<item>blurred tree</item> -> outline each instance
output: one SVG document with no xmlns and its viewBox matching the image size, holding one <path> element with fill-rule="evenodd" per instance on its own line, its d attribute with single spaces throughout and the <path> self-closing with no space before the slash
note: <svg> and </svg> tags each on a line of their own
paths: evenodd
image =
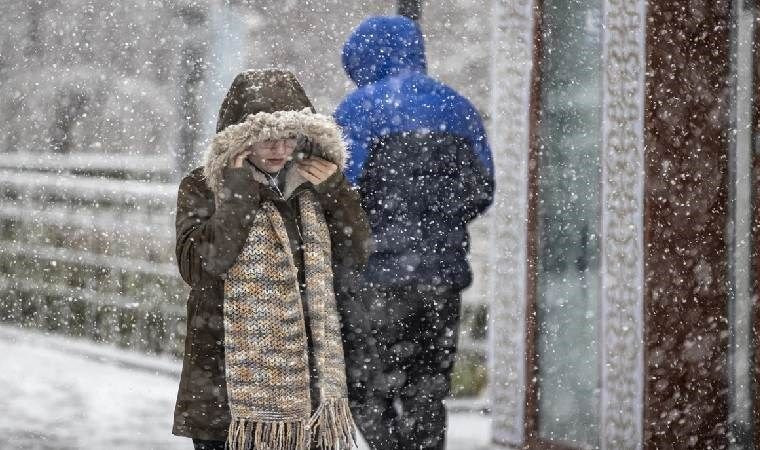
<svg viewBox="0 0 760 450">
<path fill-rule="evenodd" d="M 176 157 L 177 173 L 185 173 L 191 169 L 196 155 L 196 149 L 200 140 L 202 113 L 200 101 L 206 70 L 207 41 L 203 39 L 196 39 L 196 33 L 192 33 L 184 42 L 181 49 L 180 90 L 179 114 L 180 122 L 179 143 Z M 187 28 L 196 30 L 201 34 L 206 27 L 208 19 L 208 13 L 205 6 L 198 5 L 194 2 L 190 2 L 179 9 L 179 14 Z"/>
<path fill-rule="evenodd" d="M 55 153 L 70 153 L 76 144 L 71 138 L 72 130 L 86 111 L 88 99 L 86 93 L 79 89 L 68 88 L 61 91 L 56 99 L 55 116 L 55 123 L 51 133 L 51 150 Z"/>
<path fill-rule="evenodd" d="M 398 0 L 398 14 L 409 18 L 416 21 L 419 21 L 421 17 L 422 0 Z"/>
<path fill-rule="evenodd" d="M 45 5 L 40 0 L 28 2 L 28 29 L 26 37 L 26 44 L 24 48 L 24 55 L 28 58 L 36 57 L 38 58 L 42 56 L 44 51 L 41 34 L 41 26 L 42 18 L 46 9 Z"/>
</svg>

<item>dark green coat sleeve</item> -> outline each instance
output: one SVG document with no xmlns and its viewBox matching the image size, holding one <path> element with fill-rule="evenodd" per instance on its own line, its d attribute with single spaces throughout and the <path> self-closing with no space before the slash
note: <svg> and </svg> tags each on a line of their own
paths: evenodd
<svg viewBox="0 0 760 450">
<path fill-rule="evenodd" d="M 178 195 L 176 221 L 176 256 L 181 276 L 191 286 L 200 285 L 203 272 L 216 276 L 223 274 L 233 265 L 247 238 L 255 211 L 259 204 L 259 196 L 258 185 L 253 178 L 251 171 L 245 168 L 234 169 L 229 168 L 224 171 L 224 185 L 219 197 L 218 210 L 215 206 L 214 195 L 205 184 L 198 170 L 181 181 Z"/>
<path fill-rule="evenodd" d="M 361 205 L 358 191 L 352 187 L 342 173 L 337 172 L 315 188 L 324 210 L 332 242 L 333 264 L 338 276 L 350 272 L 355 273 L 362 269 L 366 263 L 369 254 L 371 233 L 366 215 Z"/>
</svg>

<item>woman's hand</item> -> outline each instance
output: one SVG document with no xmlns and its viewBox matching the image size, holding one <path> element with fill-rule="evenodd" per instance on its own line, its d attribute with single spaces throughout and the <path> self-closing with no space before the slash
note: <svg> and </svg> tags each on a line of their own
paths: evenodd
<svg viewBox="0 0 760 450">
<path fill-rule="evenodd" d="M 243 167 L 243 164 L 245 160 L 253 151 L 251 150 L 247 150 L 240 153 L 240 154 L 236 156 L 231 167 L 234 168 L 239 168 Z"/>
<path fill-rule="evenodd" d="M 311 157 L 296 163 L 296 169 L 303 177 L 314 185 L 318 185 L 326 180 L 335 173 L 338 167 L 337 165 L 324 159 L 317 157 Z"/>
</svg>

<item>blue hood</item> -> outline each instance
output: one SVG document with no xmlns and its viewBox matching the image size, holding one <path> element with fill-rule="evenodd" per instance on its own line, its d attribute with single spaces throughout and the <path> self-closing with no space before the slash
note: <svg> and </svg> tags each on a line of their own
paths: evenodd
<svg viewBox="0 0 760 450">
<path fill-rule="evenodd" d="M 342 57 L 343 66 L 350 78 L 360 87 L 406 71 L 426 72 L 426 65 L 424 45 L 424 40 L 420 29 L 414 21 L 402 16 L 378 16 L 368 18 L 357 27 L 348 39 L 343 48 Z"/>
</svg>

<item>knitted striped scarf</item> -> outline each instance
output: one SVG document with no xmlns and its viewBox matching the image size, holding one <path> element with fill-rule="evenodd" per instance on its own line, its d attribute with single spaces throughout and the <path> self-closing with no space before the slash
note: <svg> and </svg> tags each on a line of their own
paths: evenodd
<svg viewBox="0 0 760 450">
<path fill-rule="evenodd" d="M 318 408 L 312 413 L 308 353 L 304 314 L 296 269 L 285 226 L 277 208 L 270 201 L 264 201 L 254 215 L 249 236 L 235 263 L 226 274 L 224 285 L 225 373 L 231 418 L 226 447 L 232 450 L 307 450 L 313 442 L 325 450 L 350 448 L 354 441 L 354 425 L 348 405 L 340 325 L 333 289 L 330 236 L 323 212 L 314 192 L 301 189 L 298 194 L 306 286 L 304 294 L 307 300 L 320 399 Z M 337 127 L 330 118 L 305 111 L 255 114 L 239 125 L 234 125 L 217 134 L 207 154 L 204 174 L 211 189 L 219 195 L 221 190 L 220 170 L 251 143 L 260 140 L 305 135 L 322 149 L 322 157 L 342 165 L 345 161 L 345 147 Z M 301 181 L 289 173 L 286 177 L 285 197 L 290 196 Z"/>
</svg>

